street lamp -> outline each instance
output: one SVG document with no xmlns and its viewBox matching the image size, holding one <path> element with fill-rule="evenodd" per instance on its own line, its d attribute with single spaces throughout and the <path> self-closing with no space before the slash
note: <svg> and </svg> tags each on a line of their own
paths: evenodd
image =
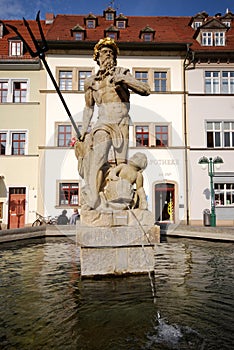
<svg viewBox="0 0 234 350">
<path fill-rule="evenodd" d="M 208 158 L 204 156 L 199 160 L 198 164 L 201 164 L 202 166 L 203 167 L 207 165 L 208 165 L 208 174 L 210 178 L 210 183 L 211 203 L 211 226 L 214 227 L 216 226 L 216 222 L 215 203 L 215 197 L 213 181 L 214 173 L 214 165 L 219 165 L 223 163 L 223 159 L 222 158 L 218 156 L 213 159 L 212 157 Z"/>
</svg>

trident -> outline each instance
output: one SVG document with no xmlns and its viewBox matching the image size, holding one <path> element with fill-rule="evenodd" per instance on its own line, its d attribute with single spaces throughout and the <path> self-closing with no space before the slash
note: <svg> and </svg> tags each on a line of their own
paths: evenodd
<svg viewBox="0 0 234 350">
<path fill-rule="evenodd" d="M 40 20 L 40 11 L 38 11 L 36 18 L 36 19 L 41 37 L 42 45 L 40 46 L 33 33 L 30 27 L 28 22 L 23 18 L 24 23 L 33 42 L 35 47 L 35 52 L 34 52 L 23 37 L 19 32 L 15 26 L 8 24 L 3 23 L 5 24 L 4 25 L 12 29 L 20 38 L 27 49 L 31 57 L 39 57 L 43 63 L 49 75 L 58 94 L 66 111 L 69 118 L 77 135 L 78 140 L 79 139 L 81 135 L 77 126 L 73 118 L 67 105 L 61 92 L 46 60 L 45 56 L 45 52 L 49 50 L 43 31 Z"/>
</svg>

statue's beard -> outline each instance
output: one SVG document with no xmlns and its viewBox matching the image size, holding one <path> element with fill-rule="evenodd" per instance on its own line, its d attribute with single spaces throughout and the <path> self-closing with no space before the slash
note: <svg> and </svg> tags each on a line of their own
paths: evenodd
<svg viewBox="0 0 234 350">
<path fill-rule="evenodd" d="M 106 60 L 102 62 L 100 66 L 100 70 L 103 72 L 111 70 L 114 66 L 115 68 L 115 64 L 113 59 L 111 58 L 106 57 L 108 58 L 104 59 Z"/>
</svg>

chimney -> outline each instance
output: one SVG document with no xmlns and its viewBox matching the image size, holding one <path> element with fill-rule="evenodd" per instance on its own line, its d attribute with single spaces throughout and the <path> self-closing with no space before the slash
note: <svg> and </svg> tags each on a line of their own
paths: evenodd
<svg viewBox="0 0 234 350">
<path fill-rule="evenodd" d="M 48 24 L 52 24 L 55 18 L 54 14 L 52 13 L 46 13 L 45 23 Z"/>
</svg>

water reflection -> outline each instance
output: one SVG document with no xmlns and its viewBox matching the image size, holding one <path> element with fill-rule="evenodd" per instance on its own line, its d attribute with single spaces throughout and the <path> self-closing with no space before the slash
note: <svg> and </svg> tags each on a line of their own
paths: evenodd
<svg viewBox="0 0 234 350">
<path fill-rule="evenodd" d="M 171 240 L 167 243 L 157 244 L 155 251 L 155 270 L 154 283 L 156 290 L 156 299 L 154 300 L 148 276 L 134 276 L 123 278 L 91 280 L 81 280 L 79 274 L 80 269 L 78 251 L 74 242 L 64 239 L 14 248 L 4 246 L 0 248 L 0 337 L 1 349 L 76 349 L 82 350 L 108 349 L 140 349 L 231 349 L 234 338 L 232 326 L 234 306 L 233 283 L 233 245 L 225 243 L 214 243 L 186 240 Z"/>
</svg>

